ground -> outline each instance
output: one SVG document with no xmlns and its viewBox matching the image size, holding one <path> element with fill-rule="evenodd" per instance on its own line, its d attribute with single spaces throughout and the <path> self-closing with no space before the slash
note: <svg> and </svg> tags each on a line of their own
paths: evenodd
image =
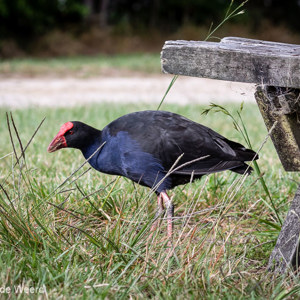
<svg viewBox="0 0 300 300">
<path fill-rule="evenodd" d="M 253 96 L 254 85 L 184 77 L 180 77 L 170 91 L 162 108 L 182 114 L 213 129 L 229 138 L 246 145 L 249 137 L 253 148 L 260 154 L 259 165 L 250 177 L 241 177 L 231 171 L 206 177 L 189 185 L 179 187 L 170 192 L 176 207 L 176 213 L 174 236 L 175 255 L 170 258 L 167 246 L 166 223 L 162 221 L 150 243 L 149 234 L 156 207 L 156 199 L 146 188 L 136 185 L 125 179 L 107 175 L 88 169 L 78 151 L 70 149 L 59 151 L 53 155 L 46 152 L 47 146 L 58 131 L 60 125 L 67 120 L 83 120 L 97 128 L 101 128 L 122 114 L 150 107 L 155 109 L 166 91 L 173 77 L 158 72 L 149 74 L 130 72 L 84 77 L 70 76 L 77 72 L 66 74 L 26 76 L 22 73 L 6 74 L 0 70 L 0 107 L 2 114 L 0 132 L 2 143 L 0 157 L 1 168 L 0 205 L 1 209 L 0 236 L 0 288 L 21 286 L 42 289 L 37 298 L 43 299 L 43 291 L 51 299 L 103 299 L 191 299 L 283 299 L 299 295 L 300 284 L 291 272 L 284 278 L 275 279 L 266 268 L 270 253 L 273 249 L 290 202 L 293 198 L 299 179 L 298 174 L 284 172 L 270 139 L 265 143 L 267 132 Z M 11 110 L 2 105 L 14 107 L 34 106 L 34 109 L 20 109 L 5 116 L 5 112 Z M 224 107 L 208 106 L 207 102 L 219 102 L 230 101 Z M 86 102 L 104 102 L 97 105 L 75 106 Z M 213 109 L 208 115 L 200 115 L 207 108 Z M 75 105 L 70 108 L 48 107 Z M 244 106 L 240 105 L 241 101 L 249 102 Z M 38 105 L 49 105 L 37 109 Z M 45 117 L 41 127 L 35 131 Z M 25 148 L 25 156 L 20 155 Z"/>
<path fill-rule="evenodd" d="M 149 75 L 133 73 L 134 74 L 103 76 L 84 78 L 46 76 L 37 78 L 23 77 L 16 77 L 2 78 L 0 82 L 0 106 L 8 106 L 13 108 L 31 106 L 67 106 L 85 103 L 109 101 L 118 102 L 144 102 L 159 103 L 167 89 L 173 77 L 172 75 L 161 74 Z M 166 102 L 179 104 L 198 103 L 200 104 L 232 102 L 254 102 L 254 90 L 255 88 L 253 84 L 239 83 L 207 79 L 193 78 L 181 76 L 179 77 L 166 98 Z"/>
</svg>

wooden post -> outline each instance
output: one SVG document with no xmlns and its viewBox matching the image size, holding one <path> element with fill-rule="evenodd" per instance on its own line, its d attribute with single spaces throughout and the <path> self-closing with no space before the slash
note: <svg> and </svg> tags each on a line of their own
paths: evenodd
<svg viewBox="0 0 300 300">
<path fill-rule="evenodd" d="M 300 171 L 300 151 L 299 147 L 300 143 L 300 89 L 286 88 L 259 85 L 256 89 L 255 97 L 267 128 L 270 129 L 276 121 L 278 123 L 272 132 L 271 137 L 281 161 L 286 171 Z M 284 273 L 290 267 L 297 270 L 299 266 L 299 248 L 300 226 L 300 184 L 296 193 L 285 220 L 273 251 L 269 259 L 268 269 L 273 270 L 278 273 Z"/>
<path fill-rule="evenodd" d="M 255 97 L 266 126 L 269 130 L 277 120 L 277 124 L 271 135 L 272 140 L 282 164 L 286 171 L 300 171 L 300 94 L 300 89 L 286 88 L 259 85 L 256 89 Z"/>
</svg>

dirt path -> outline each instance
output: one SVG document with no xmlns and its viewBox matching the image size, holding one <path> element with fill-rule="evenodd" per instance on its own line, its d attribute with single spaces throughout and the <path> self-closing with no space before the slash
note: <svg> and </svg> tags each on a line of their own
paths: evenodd
<svg viewBox="0 0 300 300">
<path fill-rule="evenodd" d="M 108 101 L 119 102 L 144 102 L 159 103 L 165 92 L 173 76 L 163 74 L 154 76 L 114 77 L 105 77 L 81 79 L 79 78 L 9 78 L 0 80 L 0 106 L 16 107 L 39 106 L 67 106 L 88 103 Z M 165 102 L 178 104 L 199 103 L 206 104 L 212 102 L 216 103 L 233 102 L 254 102 L 254 84 L 237 83 L 186 77 L 181 76 L 177 80 L 167 97 Z"/>
</svg>

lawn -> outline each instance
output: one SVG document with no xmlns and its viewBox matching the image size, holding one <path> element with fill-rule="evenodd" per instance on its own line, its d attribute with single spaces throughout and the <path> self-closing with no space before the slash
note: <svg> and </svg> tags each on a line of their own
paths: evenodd
<svg viewBox="0 0 300 300">
<path fill-rule="evenodd" d="M 149 73 L 160 73 L 160 61 L 158 53 L 134 53 L 132 54 L 104 55 L 90 56 L 65 57 L 49 58 L 23 58 L 7 60 L 0 60 L 0 76 L 28 76 L 32 77 L 45 76 L 70 76 L 68 75 L 84 78 L 93 76 L 121 74 L 130 72 Z"/>
<path fill-rule="evenodd" d="M 175 255 L 168 257 L 166 222 L 161 221 L 161 226 L 149 242 L 148 237 L 156 207 L 156 197 L 146 188 L 134 184 L 126 179 L 98 173 L 86 164 L 78 170 L 85 161 L 80 153 L 73 149 L 66 149 L 50 154 L 46 153 L 47 146 L 64 122 L 71 120 L 80 120 L 100 129 L 117 117 L 132 111 L 157 108 L 146 104 L 111 104 L 105 103 L 83 107 L 51 109 L 33 108 L 11 111 L 18 135 L 10 119 L 11 139 L 8 128 L 5 109 L 1 107 L 0 198 L 0 237 L 1 241 L 0 258 L 1 287 L 31 287 L 35 289 L 32 296 L 53 299 L 104 299 L 143 299 L 147 297 L 162 299 L 281 299 L 292 296 L 298 297 L 299 281 L 289 275 L 275 279 L 266 268 L 268 258 L 275 244 L 280 228 L 276 212 L 283 221 L 300 179 L 296 173 L 286 173 L 282 167 L 270 139 L 264 144 L 267 133 L 256 104 L 246 104 L 241 114 L 253 147 L 256 151 L 262 146 L 258 163 L 262 174 L 255 173 L 245 178 L 228 171 L 207 177 L 192 184 L 178 187 L 169 192 L 175 204 Z M 189 106 L 169 105 L 164 102 L 162 109 L 180 113 L 193 120 L 208 126 L 229 138 L 245 144 L 241 133 L 234 129 L 231 118 L 220 112 L 201 114 L 207 106 Z M 234 103 L 224 105 L 236 119 L 240 107 Z M 24 149 L 45 116 L 44 121 L 22 157 L 18 136 Z M 271 195 L 275 211 L 259 179 L 262 175 Z M 21 298 L 23 294 L 12 294 L 12 296 Z M 16 155 L 21 158 L 17 163 Z"/>
</svg>

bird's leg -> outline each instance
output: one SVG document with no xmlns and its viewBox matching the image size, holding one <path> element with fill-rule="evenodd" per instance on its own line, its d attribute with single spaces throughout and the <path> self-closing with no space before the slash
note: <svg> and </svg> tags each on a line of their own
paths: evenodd
<svg viewBox="0 0 300 300">
<path fill-rule="evenodd" d="M 171 248 L 172 247 L 173 229 L 173 224 L 174 210 L 174 206 L 171 200 L 167 194 L 166 192 L 161 192 L 160 194 L 163 200 L 163 202 L 165 206 L 167 209 L 167 231 L 169 240 L 168 244 Z"/>
<path fill-rule="evenodd" d="M 152 225 L 150 230 L 151 234 L 150 236 L 152 236 L 152 234 L 155 230 L 156 229 L 159 222 L 159 218 L 162 214 L 164 210 L 163 201 L 163 200 L 160 193 L 157 197 L 158 208 L 156 213 L 155 216 L 154 222 L 153 225 Z"/>
</svg>

